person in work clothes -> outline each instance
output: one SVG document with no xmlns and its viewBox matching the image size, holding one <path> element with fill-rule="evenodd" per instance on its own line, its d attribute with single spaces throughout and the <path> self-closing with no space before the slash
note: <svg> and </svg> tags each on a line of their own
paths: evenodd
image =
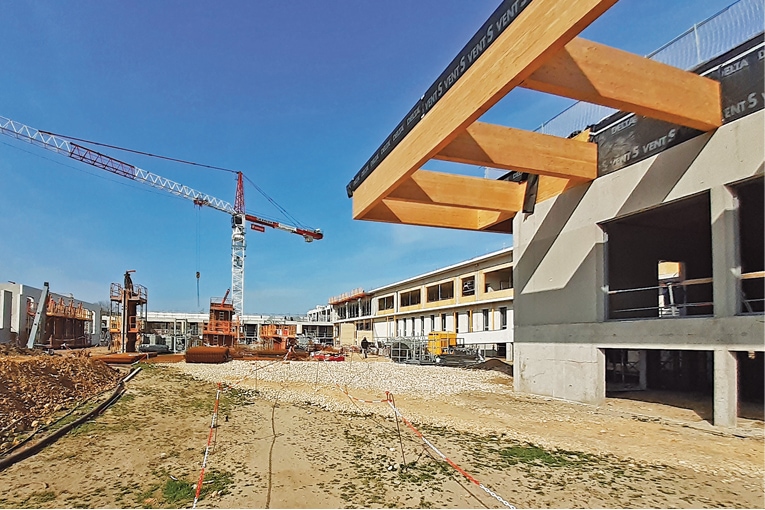
<svg viewBox="0 0 765 510">
<path fill-rule="evenodd" d="M 369 346 L 369 342 L 367 341 L 366 337 L 364 337 L 361 342 L 361 347 L 364 358 L 367 358 L 367 354 Z"/>
</svg>

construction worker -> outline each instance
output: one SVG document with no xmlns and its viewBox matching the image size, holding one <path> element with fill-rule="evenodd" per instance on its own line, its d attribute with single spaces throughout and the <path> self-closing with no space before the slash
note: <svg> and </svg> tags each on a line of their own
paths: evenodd
<svg viewBox="0 0 765 510">
<path fill-rule="evenodd" d="M 367 354 L 369 346 L 369 342 L 367 340 L 364 336 L 361 342 L 361 347 L 364 358 L 367 358 Z"/>
</svg>

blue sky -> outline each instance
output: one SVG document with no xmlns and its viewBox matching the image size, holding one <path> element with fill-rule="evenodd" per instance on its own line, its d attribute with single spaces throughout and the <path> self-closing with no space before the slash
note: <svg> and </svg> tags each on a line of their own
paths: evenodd
<svg viewBox="0 0 765 510">
<path fill-rule="evenodd" d="M 500 0 L 390 0 L 381 2 L 351 0 L 167 1 L 37 1 L 0 2 L 4 49 L 0 54 L 0 114 L 39 129 L 243 171 L 302 224 L 324 230 L 326 239 L 309 244 L 296 235 L 272 230 L 248 235 L 245 280 L 245 313 L 301 313 L 355 287 L 373 288 L 512 245 L 512 236 L 354 221 L 344 186 L 497 6 Z M 212 296 L 221 296 L 230 286 L 230 218 L 214 209 L 198 210 L 189 202 L 6 137 L 0 137 L 0 279 L 37 286 L 49 280 L 52 290 L 88 301 L 108 300 L 109 282 L 120 281 L 125 269 L 136 269 L 134 280 L 149 287 L 149 310 L 200 311 Z M 581 35 L 587 38 L 640 54 L 648 53 L 728 5 L 730 0 L 621 0 Z M 233 203 L 236 183 L 232 175 L 105 149 L 105 153 Z M 487 121 L 532 130 L 561 111 L 571 101 L 517 89 L 484 116 Z M 247 211 L 289 222 L 250 186 L 245 188 Z M 195 271 L 201 271 L 201 307 L 197 306 Z"/>
</svg>

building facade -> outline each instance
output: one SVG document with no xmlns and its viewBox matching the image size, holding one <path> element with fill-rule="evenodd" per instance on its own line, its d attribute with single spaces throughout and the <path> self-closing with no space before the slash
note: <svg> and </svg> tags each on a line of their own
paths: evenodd
<svg viewBox="0 0 765 510">
<path fill-rule="evenodd" d="M 397 340 L 427 337 L 431 331 L 453 332 L 468 345 L 483 345 L 500 356 L 512 359 L 513 325 L 513 249 L 507 248 L 365 292 L 361 289 L 330 299 L 335 318 L 335 339 L 338 344 L 358 345 L 363 337 L 378 345 Z"/>
<path fill-rule="evenodd" d="M 148 343 L 161 343 L 167 345 L 173 350 L 183 351 L 187 346 L 200 345 L 203 339 L 204 325 L 210 321 L 210 314 L 200 313 L 193 313 L 151 311 L 147 312 L 147 321 Z M 260 333 L 263 326 L 274 325 L 283 325 L 294 329 L 298 338 L 302 341 L 325 342 L 331 341 L 332 335 L 332 325 L 330 321 L 322 320 L 320 315 L 302 317 L 297 316 L 245 315 L 239 320 L 240 334 L 240 343 L 252 344 L 261 340 Z"/>
<path fill-rule="evenodd" d="M 516 216 L 514 223 L 516 257 L 515 387 L 517 391 L 600 404 L 610 390 L 636 388 L 713 394 L 715 425 L 735 425 L 740 398 L 763 402 L 763 319 L 763 205 L 764 119 L 763 110 L 763 46 L 762 35 L 696 71 L 716 76 L 722 83 L 724 124 L 712 132 L 684 132 L 677 126 L 619 113 L 594 126 L 591 136 L 599 145 L 598 178 L 538 204 L 533 215 Z M 644 147 L 652 155 L 636 162 L 631 156 L 642 152 Z"/>
</svg>

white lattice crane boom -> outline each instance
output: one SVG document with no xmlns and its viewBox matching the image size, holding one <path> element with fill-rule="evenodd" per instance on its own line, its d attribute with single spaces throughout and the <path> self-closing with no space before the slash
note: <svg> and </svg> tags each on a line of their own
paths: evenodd
<svg viewBox="0 0 765 510">
<path fill-rule="evenodd" d="M 308 242 L 324 238 L 321 230 L 297 227 L 259 217 L 245 212 L 244 203 L 243 174 L 237 171 L 237 185 L 235 205 L 166 178 L 103 154 L 56 135 L 38 130 L 0 115 L 0 133 L 18 139 L 121 176 L 153 187 L 190 200 L 197 206 L 207 206 L 232 216 L 232 304 L 237 315 L 242 316 L 244 301 L 244 262 L 246 254 L 245 223 L 249 220 L 253 229 L 263 231 L 268 227 L 300 235 Z"/>
</svg>

